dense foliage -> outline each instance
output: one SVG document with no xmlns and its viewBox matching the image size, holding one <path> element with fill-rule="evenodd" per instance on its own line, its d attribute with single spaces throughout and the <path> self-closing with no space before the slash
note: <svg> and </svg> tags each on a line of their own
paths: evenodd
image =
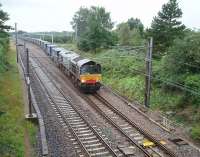
<svg viewBox="0 0 200 157">
<path fill-rule="evenodd" d="M 72 23 L 74 29 L 75 29 L 77 44 L 79 48 L 86 51 L 91 50 L 97 51 L 96 50 L 97 48 L 106 47 L 113 44 L 115 41 L 116 37 L 111 31 L 112 27 L 113 29 L 113 24 L 110 17 L 110 13 L 106 12 L 104 7 L 91 7 L 90 9 L 86 8 L 80 8 L 80 9 L 74 16 Z"/>
<path fill-rule="evenodd" d="M 6 60 L 5 56 L 5 52 L 8 51 L 8 43 L 9 45 L 8 35 L 6 31 L 7 31 L 12 27 L 5 25 L 5 22 L 9 19 L 8 14 L 1 9 L 1 3 L 0 5 L 0 72 L 1 72 L 6 69 L 7 69 L 8 62 Z"/>
<path fill-rule="evenodd" d="M 5 32 L 7 29 L 7 32 L 10 28 L 11 30 L 11 27 L 6 25 L 5 24 L 6 21 L 10 19 L 9 18 L 8 14 L 1 9 L 1 5 L 2 6 L 0 3 L 0 33 Z"/>
<path fill-rule="evenodd" d="M 121 45 L 131 46 L 142 45 L 144 44 L 144 40 L 145 40 L 143 36 L 144 33 L 143 28 L 143 24 L 139 21 L 141 20 L 136 19 L 135 22 L 133 18 L 129 19 L 126 23 L 120 23 L 117 27 L 116 31 L 118 36 L 118 43 Z"/>
<path fill-rule="evenodd" d="M 184 39 L 183 40 L 179 39 L 175 40 L 174 44 L 169 49 L 169 54 L 164 57 L 163 58 L 163 66 L 161 66 L 162 75 L 166 78 L 166 77 L 172 81 L 172 82 L 176 82 L 184 85 L 186 89 L 184 90 L 185 92 L 184 103 L 191 103 L 194 105 L 199 105 L 200 107 L 200 100 L 198 92 L 200 89 L 200 33 L 196 32 L 188 32 Z M 164 85 L 167 86 L 171 86 L 169 85 Z"/>
<path fill-rule="evenodd" d="M 184 33 L 185 26 L 180 22 L 182 21 L 178 21 L 182 16 L 182 12 L 178 5 L 178 4 L 177 0 L 169 0 L 169 2 L 168 3 L 163 5 L 162 10 L 158 12 L 158 16 L 154 18 L 152 22 L 151 27 L 148 31 L 149 35 L 153 37 L 154 39 L 154 48 L 156 48 L 156 52 L 157 51 L 162 54 L 166 51 L 168 47 L 173 45 L 173 43 L 174 39 L 183 37 Z"/>
<path fill-rule="evenodd" d="M 130 28 L 130 30 L 137 29 L 139 30 L 141 37 L 143 35 L 144 31 L 144 26 L 141 21 L 140 19 L 136 18 L 130 18 L 130 20 L 129 18 L 127 22 Z"/>
</svg>

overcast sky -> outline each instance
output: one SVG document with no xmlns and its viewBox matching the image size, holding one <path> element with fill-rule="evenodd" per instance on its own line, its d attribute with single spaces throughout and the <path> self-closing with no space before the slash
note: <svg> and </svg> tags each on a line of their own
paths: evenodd
<svg viewBox="0 0 200 157">
<path fill-rule="evenodd" d="M 126 21 L 129 17 L 140 18 L 143 23 L 145 27 L 149 27 L 153 18 L 161 8 L 164 3 L 168 2 L 168 0 L 1 0 L 0 2 L 3 6 L 3 9 L 9 13 L 10 17 L 8 24 L 13 26 L 16 21 L 20 30 L 30 31 L 34 32 L 35 31 L 71 31 L 72 29 L 70 23 L 75 12 L 82 6 L 88 7 L 93 6 L 102 6 L 106 8 L 106 11 L 110 12 L 112 20 L 117 24 Z M 200 28 L 200 0 L 178 0 L 180 6 L 183 12 L 182 22 L 189 28 Z"/>
</svg>

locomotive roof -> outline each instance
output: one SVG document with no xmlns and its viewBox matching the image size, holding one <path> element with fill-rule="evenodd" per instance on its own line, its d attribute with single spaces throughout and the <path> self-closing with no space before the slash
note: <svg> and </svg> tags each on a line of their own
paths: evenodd
<svg viewBox="0 0 200 157">
<path fill-rule="evenodd" d="M 80 67 L 89 62 L 95 62 L 89 59 L 85 59 L 87 58 L 80 60 L 77 62 L 78 67 L 79 66 Z"/>
<path fill-rule="evenodd" d="M 56 47 L 56 45 L 50 43 L 46 46 L 51 47 Z"/>
<path fill-rule="evenodd" d="M 67 52 L 68 51 L 63 48 L 58 47 L 54 47 L 53 50 L 56 51 L 63 51 Z"/>
<path fill-rule="evenodd" d="M 60 54 L 62 56 L 65 58 L 68 58 L 73 59 L 79 56 L 79 55 L 75 53 L 71 53 L 70 51 L 66 52 L 67 51 L 61 51 Z"/>
<path fill-rule="evenodd" d="M 46 41 L 45 40 L 44 44 L 51 45 L 51 43 Z"/>
</svg>

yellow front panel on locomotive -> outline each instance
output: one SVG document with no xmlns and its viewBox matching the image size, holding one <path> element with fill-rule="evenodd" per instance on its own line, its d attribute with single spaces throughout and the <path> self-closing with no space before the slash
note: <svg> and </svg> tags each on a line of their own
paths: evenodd
<svg viewBox="0 0 200 157">
<path fill-rule="evenodd" d="M 82 74 L 84 75 L 80 75 L 80 79 L 81 83 L 86 83 L 91 81 L 95 83 L 98 82 L 100 82 L 102 77 L 101 74 Z"/>
</svg>

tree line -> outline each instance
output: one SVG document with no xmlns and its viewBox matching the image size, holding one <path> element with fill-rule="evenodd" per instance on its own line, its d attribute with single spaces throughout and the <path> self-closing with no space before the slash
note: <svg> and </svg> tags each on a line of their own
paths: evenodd
<svg viewBox="0 0 200 157">
<path fill-rule="evenodd" d="M 122 45 L 136 45 L 143 44 L 145 39 L 150 36 L 154 38 L 154 42 L 156 53 L 162 53 L 168 49 L 171 45 L 172 47 L 173 41 L 177 38 L 183 38 L 186 28 L 181 22 L 180 19 L 182 16 L 182 12 L 178 5 L 177 0 L 169 0 L 169 2 L 163 5 L 161 11 L 159 11 L 157 16 L 153 18 L 152 23 L 150 28 L 145 29 L 143 24 L 140 19 L 132 17 L 125 22 L 121 23 L 117 25 L 116 29 L 113 29 L 114 24 L 111 20 L 110 13 L 106 12 L 105 8 L 92 6 L 91 8 L 87 8 L 81 7 L 75 14 L 71 23 L 75 32 L 76 41 L 79 48 L 86 51 L 89 50 L 94 50 L 98 48 L 115 45 L 117 44 Z"/>
<path fill-rule="evenodd" d="M 8 65 L 7 60 L 6 62 L 5 54 L 7 50 L 8 52 L 9 44 L 9 38 L 8 40 L 9 34 L 6 32 L 12 28 L 4 23 L 8 20 L 9 20 L 9 17 L 7 13 L 3 11 L 1 7 L 3 6 L 0 3 L 0 72 L 1 72 L 6 69 L 7 69 Z"/>
</svg>

